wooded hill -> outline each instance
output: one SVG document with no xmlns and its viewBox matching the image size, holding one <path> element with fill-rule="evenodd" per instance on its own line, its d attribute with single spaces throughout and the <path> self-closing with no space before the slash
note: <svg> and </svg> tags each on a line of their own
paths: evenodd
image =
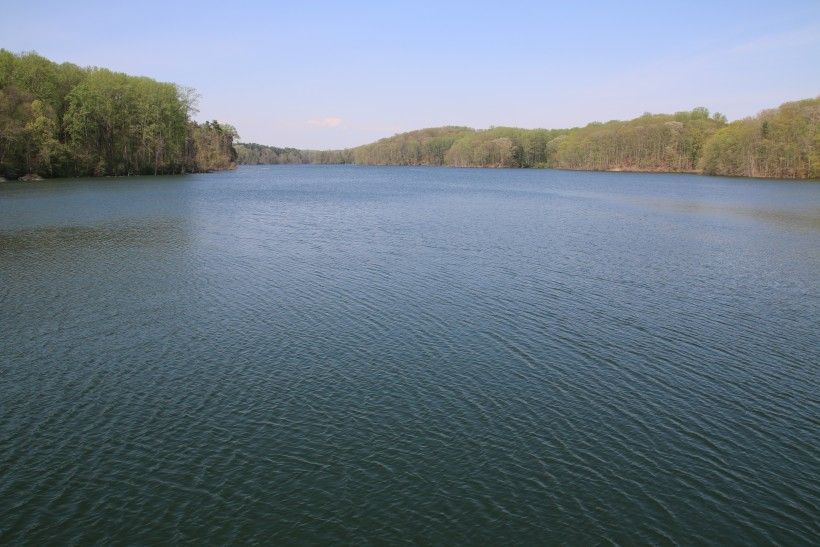
<svg viewBox="0 0 820 547">
<path fill-rule="evenodd" d="M 580 128 L 548 130 L 501 127 L 479 130 L 463 127 L 441 127 L 408 132 L 351 149 L 320 151 L 233 143 L 238 136 L 232 126 L 214 121 L 199 124 L 191 120 L 196 111 L 197 94 L 191 89 L 99 68 L 82 68 L 70 63 L 57 64 L 33 53 L 16 54 L 0 49 L 0 177 L 159 174 L 228 169 L 238 163 L 353 163 L 365 165 L 437 165 L 475 167 L 548 167 L 569 169 L 677 172 L 696 172 L 719 175 L 784 178 L 820 178 L 820 97 L 790 103 L 729 124 L 724 116 L 701 108 L 673 114 L 647 114 L 629 121 L 596 122 Z"/>
<path fill-rule="evenodd" d="M 311 150 L 304 150 L 293 148 L 281 148 L 251 143 L 237 143 L 235 147 L 239 164 L 331 164 L 354 163 L 351 150 L 329 150 L 325 151 Z"/>
<path fill-rule="evenodd" d="M 470 167 L 546 167 L 582 170 L 675 172 L 694 172 L 715 175 L 803 179 L 820 177 L 820 97 L 782 104 L 779 108 L 764 111 L 756 116 L 729 123 L 721 113 L 710 114 L 704 107 L 673 114 L 649 114 L 627 121 L 594 122 L 579 128 L 550 130 L 501 127 L 479 130 L 463 127 L 430 128 L 396 135 L 370 144 L 346 150 L 317 152 L 275 148 L 254 144 L 237 144 L 238 163 L 353 163 L 365 165 L 436 165 Z"/>
<path fill-rule="evenodd" d="M 233 127 L 213 121 L 198 125 L 190 119 L 195 112 L 197 94 L 191 89 L 142 77 L 131 76 L 101 68 L 83 68 L 70 63 L 57 64 L 34 53 L 15 54 L 0 48 L 0 177 L 12 179 L 28 175 L 51 176 L 165 174 L 226 169 L 235 166 L 236 153 L 232 145 L 237 135 Z"/>
</svg>

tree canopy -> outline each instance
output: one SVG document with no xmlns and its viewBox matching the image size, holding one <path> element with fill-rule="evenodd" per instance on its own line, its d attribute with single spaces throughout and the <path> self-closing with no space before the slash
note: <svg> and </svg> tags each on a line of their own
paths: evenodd
<svg viewBox="0 0 820 547">
<path fill-rule="evenodd" d="M 234 127 L 214 121 L 199 125 L 190 119 L 196 110 L 196 94 L 193 90 L 143 77 L 131 76 L 101 68 L 82 68 L 70 63 L 56 64 L 34 53 L 15 54 L 0 48 L 0 176 L 14 178 L 28 174 L 47 176 L 164 174 L 229 168 L 235 164 L 236 154 L 232 144 L 237 135 Z"/>
<path fill-rule="evenodd" d="M 52 176 L 161 174 L 228 169 L 237 164 L 318 163 L 352 163 L 366 165 L 439 165 L 469 167 L 548 167 L 568 169 L 685 172 L 738 176 L 791 178 L 820 178 L 820 97 L 790 103 L 729 124 L 724 116 L 701 107 L 672 114 L 645 114 L 632 120 L 597 122 L 571 129 L 525 129 L 499 126 L 482 130 L 451 126 L 411 131 L 351 149 L 322 151 L 272 147 L 251 143 L 233 144 L 238 135 L 233 126 L 215 121 L 193 122 L 198 95 L 189 88 L 94 67 L 82 68 L 70 63 L 57 64 L 34 53 L 15 54 L 0 48 L 0 177 L 15 178 L 29 174 Z"/>
<path fill-rule="evenodd" d="M 493 127 L 485 130 L 457 127 L 429 128 L 400 134 L 352 149 L 320 152 L 246 144 L 237 145 L 239 163 L 353 163 L 365 165 L 428 165 L 474 167 L 545 167 L 585 170 L 696 172 L 719 175 L 788 178 L 820 178 L 820 98 L 785 103 L 776 109 L 764 111 L 755 117 L 729 123 L 724 115 L 700 107 L 672 114 L 646 114 L 628 121 L 593 122 L 583 127 L 568 129 L 524 129 L 508 127 Z"/>
</svg>

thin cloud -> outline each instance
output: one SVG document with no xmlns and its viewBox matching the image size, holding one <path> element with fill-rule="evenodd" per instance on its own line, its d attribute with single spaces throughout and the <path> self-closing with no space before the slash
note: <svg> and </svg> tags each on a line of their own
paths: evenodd
<svg viewBox="0 0 820 547">
<path fill-rule="evenodd" d="M 820 28 L 816 27 L 812 27 L 799 30 L 767 35 L 759 38 L 736 46 L 730 49 L 729 52 L 739 54 L 755 53 L 786 48 L 800 47 L 812 44 L 820 39 Z"/>
<path fill-rule="evenodd" d="M 342 118 L 338 117 L 326 117 L 324 118 L 318 118 L 312 119 L 307 122 L 309 125 L 317 127 L 330 128 L 338 127 L 343 122 Z"/>
</svg>

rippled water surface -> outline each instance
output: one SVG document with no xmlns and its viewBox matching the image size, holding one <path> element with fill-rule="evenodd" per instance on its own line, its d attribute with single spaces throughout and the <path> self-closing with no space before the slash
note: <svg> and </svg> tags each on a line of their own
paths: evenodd
<svg viewBox="0 0 820 547">
<path fill-rule="evenodd" d="M 820 537 L 820 184 L 669 175 L 329 166 L 268 166 L 209 175 L 0 184 L 0 542 L 46 544 L 289 542 L 531 544 L 556 543 L 817 544 Z"/>
</svg>

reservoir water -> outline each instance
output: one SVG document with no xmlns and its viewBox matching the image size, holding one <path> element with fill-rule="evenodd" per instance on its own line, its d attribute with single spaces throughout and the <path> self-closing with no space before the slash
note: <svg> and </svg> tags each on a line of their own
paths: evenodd
<svg viewBox="0 0 820 547">
<path fill-rule="evenodd" d="M 682 175 L 354 166 L 257 166 L 232 172 L 174 177 L 69 180 L 0 184 L 0 544 L 290 543 L 553 544 L 819 544 L 820 529 L 820 184 Z"/>
</svg>

